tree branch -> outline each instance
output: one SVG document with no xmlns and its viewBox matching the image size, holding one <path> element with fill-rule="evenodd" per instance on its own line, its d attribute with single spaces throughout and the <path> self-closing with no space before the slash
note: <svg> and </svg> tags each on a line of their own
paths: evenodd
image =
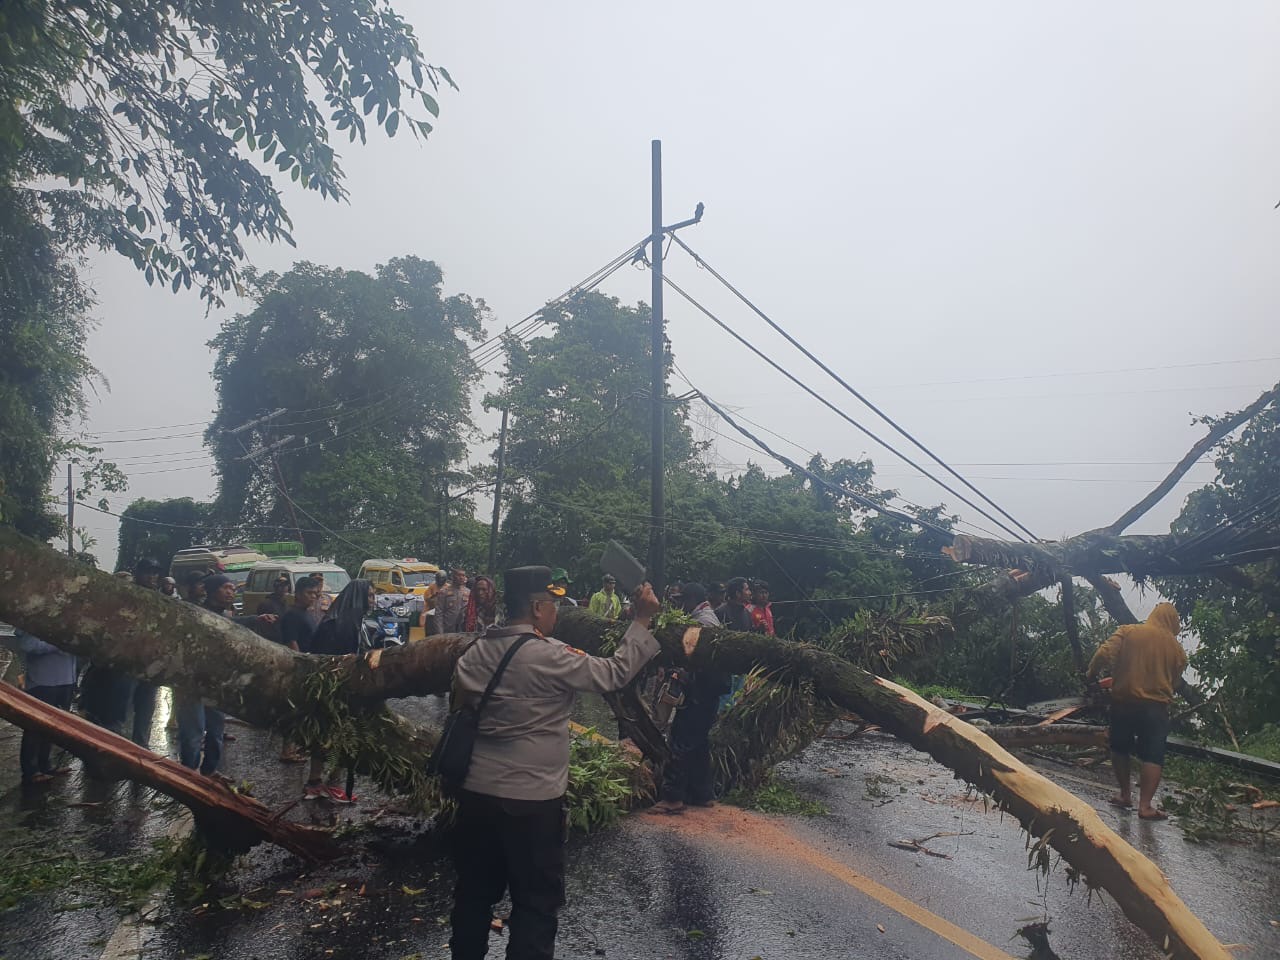
<svg viewBox="0 0 1280 960">
<path fill-rule="evenodd" d="M 1247 422 L 1280 397 L 1280 383 L 1258 398 L 1246 408 L 1215 423 L 1204 438 L 1195 444 L 1159 485 L 1105 529 L 1109 534 L 1118 535 L 1163 499 L 1194 464 L 1220 441 L 1238 427 Z"/>
</svg>

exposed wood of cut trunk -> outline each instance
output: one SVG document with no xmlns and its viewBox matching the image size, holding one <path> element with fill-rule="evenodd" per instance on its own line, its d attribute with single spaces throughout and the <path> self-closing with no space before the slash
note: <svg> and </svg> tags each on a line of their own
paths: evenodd
<svg viewBox="0 0 1280 960">
<path fill-rule="evenodd" d="M 665 654 L 679 663 L 689 638 L 698 638 L 688 664 L 694 669 L 712 667 L 723 672 L 744 673 L 757 664 L 786 675 L 811 678 L 816 693 L 925 751 L 966 780 L 988 792 L 1030 832 L 1045 839 L 1070 864 L 1112 896 L 1132 922 L 1173 958 L 1228 960 L 1230 954 L 1178 898 L 1159 869 L 1102 822 L 1093 808 L 1031 769 L 982 732 L 924 700 L 907 689 L 867 673 L 820 649 L 759 634 L 670 626 L 658 633 Z M 606 623 L 579 610 L 564 613 L 555 635 L 589 652 L 597 646 Z"/>
<path fill-rule="evenodd" d="M 37 733 L 87 761 L 101 765 L 107 772 L 151 787 L 191 808 L 198 827 L 210 834 L 220 846 L 241 853 L 265 838 L 313 862 L 332 858 L 340 851 L 330 834 L 274 817 L 271 810 L 255 799 L 237 794 L 221 783 L 149 751 L 78 716 L 50 706 L 7 683 L 0 683 L 0 718 Z"/>
</svg>

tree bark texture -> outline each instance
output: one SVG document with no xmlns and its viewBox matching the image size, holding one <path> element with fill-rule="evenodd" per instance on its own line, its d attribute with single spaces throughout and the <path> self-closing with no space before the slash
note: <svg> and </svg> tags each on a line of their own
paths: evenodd
<svg viewBox="0 0 1280 960">
<path fill-rule="evenodd" d="M 816 693 L 931 754 L 959 776 L 991 794 L 1032 833 L 1043 838 L 1092 883 L 1108 891 L 1132 921 L 1173 957 L 1224 960 L 1230 956 L 1180 901 L 1156 867 L 1103 824 L 1093 809 L 1031 770 L 982 733 L 895 684 L 875 677 L 824 650 L 763 635 L 671 624 L 657 634 L 668 661 L 742 675 L 759 664 L 781 677 L 810 677 Z M 42 545 L 9 531 L 0 531 L 0 617 L 54 644 L 157 682 L 197 693 L 252 723 L 270 725 L 289 715 L 289 698 L 309 671 L 332 667 L 332 658 L 295 654 L 225 620 L 124 584 L 107 575 L 80 566 Z M 453 661 L 470 637 L 448 634 L 386 652 L 379 658 L 352 662 L 343 689 L 358 700 L 445 692 L 449 687 Z M 564 611 L 555 635 L 588 652 L 596 652 L 610 633 L 609 623 L 582 610 Z M 406 727 L 405 744 L 422 744 Z"/>
</svg>

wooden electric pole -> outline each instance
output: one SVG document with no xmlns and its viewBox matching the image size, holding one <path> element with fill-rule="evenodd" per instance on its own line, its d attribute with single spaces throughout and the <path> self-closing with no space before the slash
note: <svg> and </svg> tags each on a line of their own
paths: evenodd
<svg viewBox="0 0 1280 960">
<path fill-rule="evenodd" d="M 505 468 L 505 457 L 508 423 L 508 408 L 504 407 L 502 413 L 496 477 L 494 492 L 494 501 L 488 553 L 487 571 L 491 577 L 496 573 L 496 555 L 500 518 L 501 502 Z"/>
<path fill-rule="evenodd" d="M 665 339 L 663 305 L 662 163 L 660 139 L 651 142 L 652 177 L 651 218 L 652 229 L 651 238 L 652 321 L 651 330 L 651 507 L 648 567 L 649 578 L 660 596 L 665 584 L 665 552 L 666 546 L 664 480 Z"/>
<path fill-rule="evenodd" d="M 72 473 L 72 464 L 68 463 L 67 470 L 67 553 L 69 557 L 75 558 L 74 539 L 74 493 Z"/>
<path fill-rule="evenodd" d="M 651 338 L 651 505 L 648 577 L 660 597 L 665 586 L 665 559 L 666 543 L 664 487 L 665 473 L 664 423 L 665 419 L 665 332 L 663 298 L 663 243 L 665 235 L 700 222 L 705 206 L 699 202 L 692 218 L 664 227 L 662 221 L 662 171 L 661 140 L 652 140 L 651 145 L 651 223 L 650 252 L 652 317 Z"/>
</svg>

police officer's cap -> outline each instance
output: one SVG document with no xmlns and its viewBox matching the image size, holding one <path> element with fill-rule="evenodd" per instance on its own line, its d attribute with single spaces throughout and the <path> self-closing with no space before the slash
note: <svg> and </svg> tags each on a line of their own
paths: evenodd
<svg viewBox="0 0 1280 960">
<path fill-rule="evenodd" d="M 504 595 L 517 603 L 537 594 L 549 594 L 556 597 L 565 596 L 564 588 L 555 585 L 552 580 L 552 571 L 548 566 L 530 565 L 508 569 L 504 574 Z"/>
</svg>

